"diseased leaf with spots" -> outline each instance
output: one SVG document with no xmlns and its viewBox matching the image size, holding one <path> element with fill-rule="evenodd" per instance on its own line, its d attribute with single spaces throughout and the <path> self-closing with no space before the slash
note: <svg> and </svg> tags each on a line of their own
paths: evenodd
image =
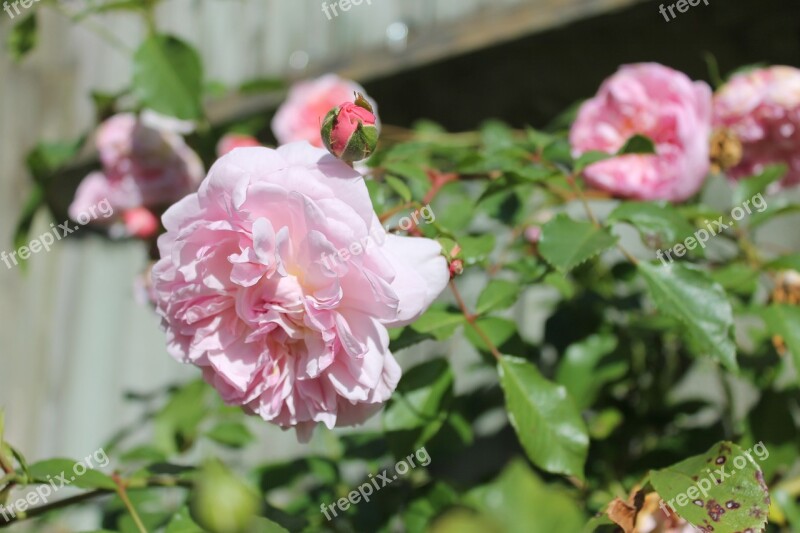
<svg viewBox="0 0 800 533">
<path fill-rule="evenodd" d="M 770 501 L 768 490 L 764 482 L 762 472 L 756 460 L 760 455 L 753 451 L 746 452 L 736 444 L 729 442 L 721 442 L 711 447 L 706 453 L 687 459 L 665 469 L 650 472 L 650 482 L 664 501 L 674 509 L 676 513 L 702 531 L 711 532 L 760 531 L 766 524 Z"/>
</svg>

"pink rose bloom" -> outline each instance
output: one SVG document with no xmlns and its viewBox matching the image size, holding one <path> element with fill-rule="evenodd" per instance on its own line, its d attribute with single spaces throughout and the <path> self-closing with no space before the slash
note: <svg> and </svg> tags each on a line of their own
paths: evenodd
<svg viewBox="0 0 800 533">
<path fill-rule="evenodd" d="M 790 169 L 782 184 L 786 186 L 800 183 L 800 70 L 792 67 L 775 66 L 735 75 L 716 95 L 714 101 L 714 126 L 731 130 L 743 145 L 743 160 L 734 168 L 728 171 L 729 177 L 737 179 L 758 174 L 771 164 L 785 163 Z"/>
<path fill-rule="evenodd" d="M 163 208 L 197 189 L 204 175 L 202 162 L 195 152 L 187 146 L 181 136 L 170 130 L 156 129 L 145 120 L 137 118 L 134 114 L 125 113 L 112 116 L 98 128 L 96 143 L 103 168 L 102 172 L 93 172 L 86 177 L 77 189 L 75 197 L 69 208 L 69 214 L 74 219 L 80 214 L 104 199 L 108 200 L 117 216 L 107 219 L 98 219 L 96 223 L 111 224 L 125 222 L 125 212 L 142 208 L 148 210 Z"/>
<path fill-rule="evenodd" d="M 362 423 L 390 397 L 400 378 L 401 371 L 390 351 L 387 328 L 405 325 L 415 320 L 444 289 L 449 279 L 447 263 L 436 240 L 388 235 L 374 212 L 364 181 L 357 172 L 324 151 L 301 141 L 278 148 L 241 148 L 217 160 L 197 193 L 191 194 L 170 208 L 162 218 L 167 231 L 158 240 L 161 259 L 152 270 L 158 310 L 166 327 L 169 353 L 180 361 L 201 366 L 205 379 L 218 390 L 224 400 L 285 428 L 297 427 L 299 438 L 306 440 L 318 421 L 331 428 Z"/>
<path fill-rule="evenodd" d="M 322 122 L 329 111 L 343 102 L 354 102 L 356 92 L 365 94 L 364 89 L 358 84 L 352 81 L 343 79 L 333 74 L 328 74 L 317 79 L 297 83 L 290 90 L 286 100 L 278 110 L 272 121 L 272 130 L 280 144 L 304 140 L 317 147 L 323 147 L 320 130 Z M 377 105 L 370 97 L 365 96 L 372 106 L 377 116 Z"/>
<path fill-rule="evenodd" d="M 216 148 L 217 156 L 221 157 L 226 154 L 237 148 L 262 146 L 260 142 L 255 138 L 249 135 L 232 133 L 227 133 L 219 141 Z"/>
<path fill-rule="evenodd" d="M 126 198 L 124 207 L 153 207 L 170 204 L 196 189 L 204 175 L 203 165 L 196 153 L 187 146 L 181 136 L 171 131 L 152 127 L 132 114 L 126 113 L 113 116 L 103 123 L 98 130 L 96 143 L 105 172 L 112 189 L 121 188 L 133 191 L 133 195 Z"/>
<path fill-rule="evenodd" d="M 143 239 L 148 239 L 154 237 L 157 233 L 159 229 L 159 220 L 151 211 L 146 208 L 140 207 L 124 211 L 122 217 L 128 235 Z"/>
<path fill-rule="evenodd" d="M 575 158 L 591 150 L 614 153 L 621 149 L 630 137 L 641 134 L 651 138 L 656 145 L 656 154 L 634 154 L 616 157 L 590 165 L 583 172 L 588 183 L 617 196 L 636 199 L 681 201 L 687 199 L 699 190 L 710 168 L 711 102 L 711 88 L 703 82 L 692 82 L 685 74 L 655 63 L 647 63 L 624 66 L 603 84 L 596 96 L 582 105 L 569 135 Z"/>
</svg>

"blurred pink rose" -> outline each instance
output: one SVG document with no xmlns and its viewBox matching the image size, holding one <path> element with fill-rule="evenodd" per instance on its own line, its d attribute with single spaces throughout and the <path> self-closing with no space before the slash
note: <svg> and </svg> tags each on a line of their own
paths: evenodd
<svg viewBox="0 0 800 533">
<path fill-rule="evenodd" d="M 714 101 L 714 125 L 731 131 L 743 143 L 743 159 L 737 166 L 727 172 L 729 176 L 736 179 L 757 174 L 770 164 L 785 163 L 789 168 L 789 172 L 783 182 L 784 186 L 800 183 L 800 70 L 792 67 L 776 66 L 755 70 L 734 76 L 716 95 Z"/>
<path fill-rule="evenodd" d="M 219 141 L 216 148 L 217 156 L 221 157 L 226 154 L 237 148 L 263 146 L 256 138 L 249 135 L 233 133 L 227 133 Z"/>
<path fill-rule="evenodd" d="M 99 126 L 97 133 L 96 142 L 104 172 L 93 172 L 86 177 L 77 190 L 68 212 L 72 218 L 103 199 L 107 199 L 117 215 L 113 218 L 97 220 L 107 225 L 125 220 L 125 212 L 141 208 L 153 209 L 164 208 L 197 188 L 204 175 L 202 162 L 194 151 L 186 145 L 182 137 L 170 130 L 157 129 L 133 114 L 126 113 L 113 116 Z"/>
<path fill-rule="evenodd" d="M 692 82 L 685 74 L 655 63 L 647 63 L 624 66 L 603 84 L 595 97 L 583 104 L 570 133 L 570 139 L 575 157 L 592 150 L 614 153 L 620 150 L 629 138 L 636 134 L 642 134 L 652 139 L 656 145 L 656 155 L 626 155 L 591 164 L 583 173 L 590 184 L 618 196 L 639 199 L 681 201 L 687 199 L 699 190 L 710 168 L 711 102 L 711 88 L 703 82 Z"/>
<path fill-rule="evenodd" d="M 159 228 L 159 220 L 149 209 L 142 207 L 124 210 L 122 217 L 128 235 L 143 239 L 148 239 L 155 236 L 158 232 Z"/>
<path fill-rule="evenodd" d="M 112 186 L 129 188 L 133 192 L 120 207 L 154 207 L 170 204 L 196 189 L 204 175 L 203 165 L 196 153 L 186 145 L 182 137 L 172 131 L 154 128 L 134 115 L 126 113 L 113 116 L 102 124 L 98 130 L 96 142 L 105 173 Z"/>
<path fill-rule="evenodd" d="M 317 147 L 323 147 L 320 131 L 322 121 L 330 110 L 344 102 L 354 102 L 356 92 L 365 94 L 364 89 L 358 84 L 352 81 L 343 79 L 333 74 L 328 74 L 317 79 L 297 83 L 290 90 L 286 100 L 278 110 L 272 121 L 272 130 L 280 144 L 304 140 Z M 372 106 L 377 116 L 377 104 L 370 98 L 365 96 Z"/>
<path fill-rule="evenodd" d="M 374 211 L 364 181 L 357 172 L 324 151 L 300 141 L 278 149 L 244 148 L 233 151 L 217 161 L 198 191 L 172 206 L 162 218 L 167 231 L 158 240 L 161 258 L 152 271 L 158 309 L 166 329 L 169 353 L 179 360 L 202 367 L 205 379 L 217 389 L 224 400 L 285 428 L 296 427 L 300 438 L 306 440 L 318 421 L 330 427 L 358 424 L 377 411 L 393 392 L 402 373 L 389 349 L 387 329 L 414 321 L 444 289 L 448 281 L 448 266 L 437 241 L 386 234 Z"/>
</svg>

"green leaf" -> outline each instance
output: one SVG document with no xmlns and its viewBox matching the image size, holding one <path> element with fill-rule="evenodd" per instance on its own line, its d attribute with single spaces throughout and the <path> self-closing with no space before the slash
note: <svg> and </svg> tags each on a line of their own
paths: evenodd
<svg viewBox="0 0 800 533">
<path fill-rule="evenodd" d="M 223 445 L 233 448 L 241 448 L 251 443 L 254 439 L 253 435 L 244 423 L 240 422 L 226 421 L 218 424 L 207 433 L 207 437 Z"/>
<path fill-rule="evenodd" d="M 665 469 L 650 472 L 650 481 L 661 497 L 676 513 L 696 527 L 713 527 L 715 531 L 729 532 L 746 530 L 759 531 L 766 525 L 769 506 L 769 494 L 763 480 L 761 469 L 751 455 L 747 455 L 743 449 L 733 443 L 721 442 L 713 446 L 704 454 L 692 457 Z"/>
<path fill-rule="evenodd" d="M 30 476 L 38 483 L 47 484 L 52 480 L 59 485 L 65 480 L 69 485 L 85 489 L 97 489 L 116 490 L 116 485 L 110 477 L 97 470 L 91 469 L 86 462 L 80 462 L 69 459 L 57 458 L 33 463 L 29 468 Z"/>
<path fill-rule="evenodd" d="M 499 362 L 500 383 L 505 393 L 509 419 L 517 434 L 524 449 L 533 463 L 548 472 L 584 478 L 583 471 L 588 452 L 589 440 L 586 426 L 579 411 L 563 386 L 557 385 L 545 379 L 534 365 L 525 360 L 504 355 Z"/>
<path fill-rule="evenodd" d="M 478 300 L 475 313 L 482 314 L 492 311 L 505 309 L 514 305 L 521 293 L 521 287 L 516 283 L 504 280 L 492 279 L 481 293 Z"/>
<path fill-rule="evenodd" d="M 264 517 L 256 517 L 250 525 L 248 531 L 254 533 L 289 533 L 289 531 L 277 523 Z"/>
<path fill-rule="evenodd" d="M 800 271 L 800 254 L 791 254 L 772 261 L 766 265 L 766 268 L 772 270 L 796 270 Z"/>
<path fill-rule="evenodd" d="M 542 227 L 542 233 L 538 248 L 547 262 L 562 273 L 566 273 L 588 260 L 610 248 L 617 242 L 617 237 L 613 236 L 607 228 L 598 228 L 589 222 L 582 222 L 573 220 L 564 214 L 560 214 Z"/>
<path fill-rule="evenodd" d="M 712 280 L 708 274 L 687 265 L 673 263 L 666 266 L 657 266 L 641 261 L 638 266 L 640 272 L 646 281 L 654 301 L 661 312 L 678 320 L 685 327 L 684 331 L 698 344 L 704 355 L 709 355 L 730 370 L 737 370 L 736 347 L 732 337 L 734 324 L 732 307 L 723 288 Z"/>
<path fill-rule="evenodd" d="M 193 521 L 190 515 L 188 507 L 185 506 L 173 516 L 166 528 L 165 533 L 204 533 L 204 530 Z"/>
<path fill-rule="evenodd" d="M 413 330 L 419 333 L 432 335 L 437 340 L 445 340 L 451 336 L 459 326 L 463 324 L 464 318 L 461 313 L 446 311 L 432 307 L 410 326 Z"/>
<path fill-rule="evenodd" d="M 411 501 L 403 513 L 403 522 L 408 533 L 423 533 L 429 530 L 428 526 L 437 514 L 446 508 L 457 503 L 459 499 L 458 493 L 452 488 L 444 483 L 436 482 L 434 485 L 422 492 L 421 496 Z"/>
<path fill-rule="evenodd" d="M 156 416 L 154 422 L 154 437 L 156 447 L 168 455 L 190 448 L 197 437 L 198 427 L 202 421 L 209 413 L 207 401 L 209 387 L 201 379 L 185 385 L 175 392 L 165 406 Z"/>
<path fill-rule="evenodd" d="M 592 150 L 583 154 L 576 160 L 574 170 L 577 175 L 584 170 L 584 169 L 592 164 L 611 158 L 613 155 L 605 152 Z"/>
<path fill-rule="evenodd" d="M 400 179 L 390 175 L 387 175 L 385 178 L 387 183 L 403 200 L 407 202 L 411 201 L 412 197 L 412 193 L 408 186 Z"/>
<path fill-rule="evenodd" d="M 678 211 L 668 204 L 664 204 L 653 202 L 626 202 L 621 203 L 609 216 L 606 222 L 611 223 L 626 222 L 632 224 L 642 235 L 645 241 L 650 241 L 654 237 L 658 239 L 658 243 L 652 243 L 654 247 L 671 246 L 676 243 L 682 242 L 688 237 L 694 234 L 695 229 Z"/>
<path fill-rule="evenodd" d="M 566 351 L 560 362 L 556 376 L 556 381 L 565 387 L 579 409 L 584 409 L 592 405 L 602 387 L 607 383 L 622 376 L 626 370 L 625 363 L 601 366 L 602 360 L 617 349 L 617 339 L 613 335 L 605 334 L 603 335 L 594 335 L 579 343 L 571 345 Z"/>
<path fill-rule="evenodd" d="M 791 305 L 779 304 L 775 304 L 765 310 L 764 316 L 770 331 L 773 335 L 780 335 L 791 353 L 795 363 L 795 367 L 800 369 L 800 307 Z"/>
<path fill-rule="evenodd" d="M 710 273 L 713 280 L 718 283 L 727 291 L 744 295 L 750 295 L 754 293 L 758 286 L 759 271 L 748 265 L 743 263 L 732 263 Z"/>
<path fill-rule="evenodd" d="M 740 206 L 757 195 L 764 192 L 771 184 L 782 179 L 788 171 L 788 167 L 782 164 L 769 166 L 759 175 L 739 181 L 734 192 L 733 201 L 733 205 Z"/>
<path fill-rule="evenodd" d="M 435 339 L 434 335 L 419 332 L 414 330 L 412 327 L 404 327 L 402 328 L 394 328 L 389 330 L 390 338 L 390 344 L 389 348 L 392 353 L 396 353 L 398 351 L 428 340 Z"/>
<path fill-rule="evenodd" d="M 405 454 L 422 446 L 438 432 L 447 416 L 453 393 L 453 373 L 446 359 L 434 359 L 414 367 L 405 373 L 399 383 L 396 391 L 387 405 L 383 415 L 383 426 L 393 444 L 393 449 L 399 454 Z"/>
<path fill-rule="evenodd" d="M 35 48 L 38 39 L 37 34 L 37 20 L 36 13 L 33 12 L 18 23 L 14 25 L 9 34 L 6 43 L 10 55 L 15 62 L 21 61 L 29 52 Z"/>
<path fill-rule="evenodd" d="M 462 249 L 460 256 L 464 262 L 464 264 L 469 266 L 479 264 L 487 261 L 495 246 L 495 237 L 491 233 L 478 236 L 472 236 L 462 237 L 457 240 Z"/>
<path fill-rule="evenodd" d="M 259 78 L 257 79 L 250 80 L 241 84 L 239 91 L 244 94 L 263 93 L 275 92 L 285 89 L 287 84 L 285 80 L 280 78 Z"/>
<path fill-rule="evenodd" d="M 60 142 L 40 142 L 26 155 L 26 163 L 31 174 L 36 181 L 40 183 L 45 183 L 51 179 L 54 174 L 65 166 L 76 157 L 85 141 L 85 136 L 72 141 Z"/>
<path fill-rule="evenodd" d="M 629 138 L 623 147 L 618 151 L 617 155 L 644 154 L 656 154 L 656 147 L 654 141 L 648 137 L 640 134 L 636 134 Z"/>
<path fill-rule="evenodd" d="M 488 316 L 476 319 L 476 324 L 486 335 L 495 347 L 501 346 L 513 336 L 517 331 L 517 325 L 514 321 L 499 317 Z M 490 348 L 471 326 L 465 329 L 465 337 L 477 348 L 482 351 L 489 352 Z"/>
<path fill-rule="evenodd" d="M 571 533 L 581 531 L 585 521 L 585 517 L 578 504 L 567 492 L 555 485 L 546 484 L 521 460 L 517 459 L 510 463 L 504 470 L 499 477 L 487 485 L 475 488 L 467 494 L 466 502 L 478 508 L 501 527 L 496 529 L 488 529 L 488 531 L 502 531 L 506 533 Z"/>
<path fill-rule="evenodd" d="M 133 92 L 143 105 L 157 112 L 181 119 L 191 120 L 201 118 L 203 114 L 201 100 L 203 89 L 203 72 L 200 57 L 192 47 L 175 37 L 162 35 L 156 35 L 147 39 L 134 54 L 133 75 Z"/>
</svg>

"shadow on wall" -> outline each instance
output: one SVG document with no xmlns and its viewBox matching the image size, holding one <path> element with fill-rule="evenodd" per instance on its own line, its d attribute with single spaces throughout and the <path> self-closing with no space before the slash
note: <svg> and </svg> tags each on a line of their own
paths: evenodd
<svg viewBox="0 0 800 533">
<path fill-rule="evenodd" d="M 661 1 L 653 0 L 623 10 L 438 63 L 366 84 L 366 90 L 382 104 L 382 119 L 388 123 L 406 126 L 422 117 L 429 118 L 454 131 L 471 129 L 487 118 L 500 118 L 516 126 L 529 124 L 541 127 L 570 105 L 595 93 L 599 84 L 623 63 L 658 61 L 685 72 L 694 78 L 711 81 L 705 57 L 708 52 L 715 57 L 723 75 L 743 65 L 761 63 L 800 65 L 800 4 L 795 0 L 709 0 L 709 7 L 701 3 L 667 22 L 659 10 Z"/>
</svg>

